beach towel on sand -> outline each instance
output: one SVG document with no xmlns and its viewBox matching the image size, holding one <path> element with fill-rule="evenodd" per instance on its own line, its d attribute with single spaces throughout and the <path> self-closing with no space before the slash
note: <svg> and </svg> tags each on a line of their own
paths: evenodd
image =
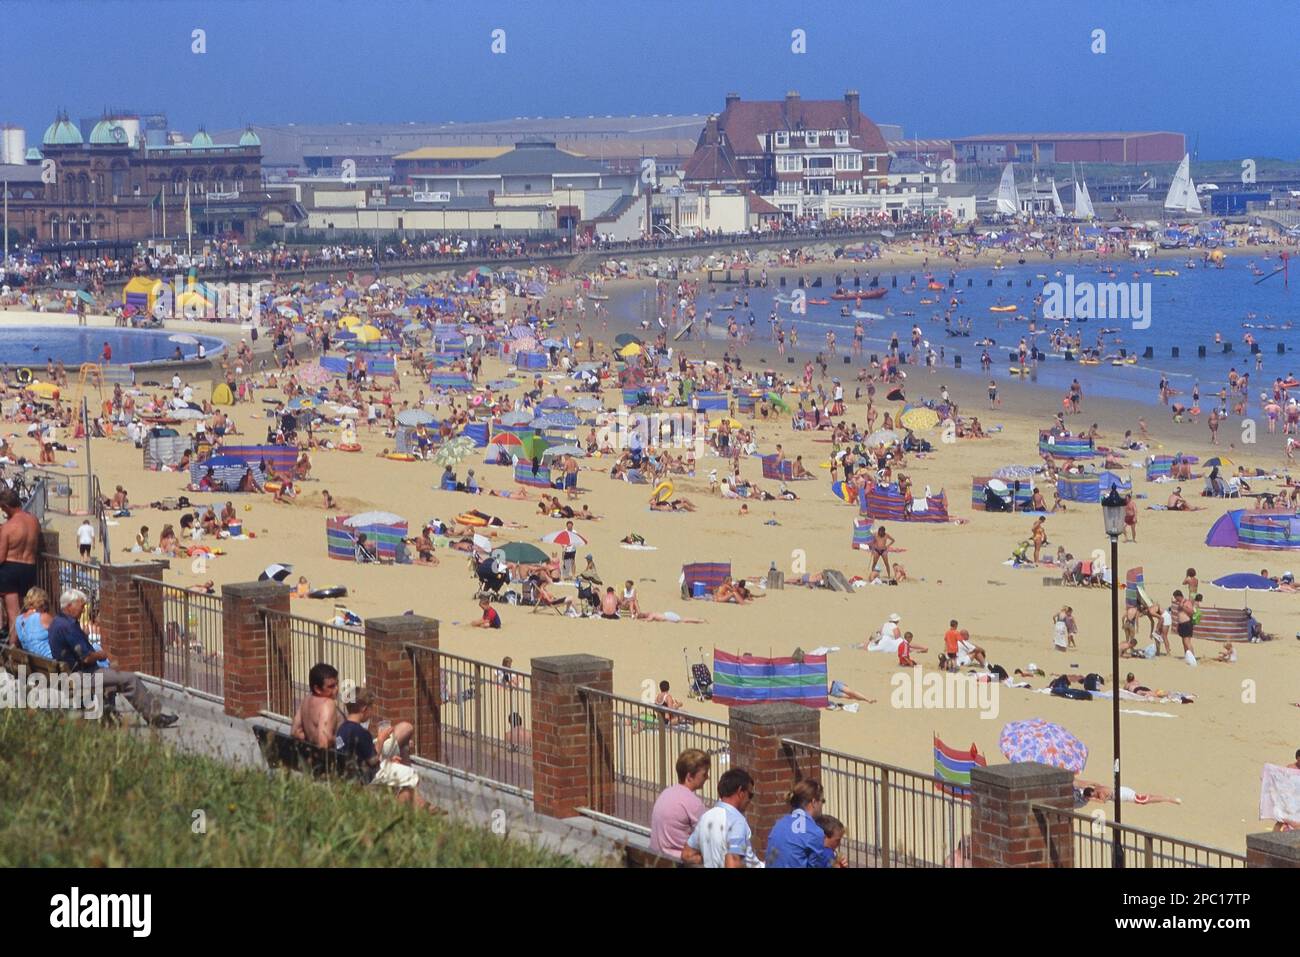
<svg viewBox="0 0 1300 957">
<path fill-rule="evenodd" d="M 1261 773 L 1261 789 L 1259 811 L 1259 819 L 1293 823 L 1300 827 L 1300 769 L 1288 768 L 1271 764 L 1265 764 Z"/>
</svg>

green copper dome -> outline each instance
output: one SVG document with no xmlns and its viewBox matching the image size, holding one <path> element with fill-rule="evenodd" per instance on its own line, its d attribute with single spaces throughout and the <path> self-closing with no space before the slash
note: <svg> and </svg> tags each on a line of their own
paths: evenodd
<svg viewBox="0 0 1300 957">
<path fill-rule="evenodd" d="M 28 149 L 26 153 L 26 160 L 29 162 L 38 162 L 43 159 L 43 155 L 38 148 L 33 146 Z"/>
<path fill-rule="evenodd" d="M 125 128 L 113 121 L 105 119 L 97 123 L 90 134 L 89 143 L 93 145 L 118 145 L 126 142 L 128 137 Z"/>
<path fill-rule="evenodd" d="M 190 148 L 210 148 L 214 146 L 214 142 L 210 136 L 204 129 L 200 129 L 194 135 L 190 144 Z"/>
<path fill-rule="evenodd" d="M 43 145 L 81 145 L 83 141 L 80 131 L 65 115 L 60 117 L 47 128 L 43 137 Z"/>
<path fill-rule="evenodd" d="M 239 143 L 240 147 L 260 147 L 261 143 L 257 134 L 251 128 L 247 128 L 240 138 Z"/>
</svg>

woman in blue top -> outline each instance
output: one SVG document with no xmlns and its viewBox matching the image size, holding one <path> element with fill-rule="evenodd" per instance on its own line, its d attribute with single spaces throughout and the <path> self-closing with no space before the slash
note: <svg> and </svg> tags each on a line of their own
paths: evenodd
<svg viewBox="0 0 1300 957">
<path fill-rule="evenodd" d="M 23 611 L 16 620 L 16 630 L 20 647 L 27 652 L 46 658 L 52 657 L 48 636 L 49 628 L 53 618 L 49 610 L 49 597 L 43 589 L 34 587 L 27 592 L 24 600 Z"/>
<path fill-rule="evenodd" d="M 824 801 L 824 789 L 816 779 L 803 779 L 796 784 L 788 798 L 793 811 L 776 822 L 770 833 L 765 860 L 767 868 L 815 868 L 832 867 L 835 857 L 834 852 L 826 848 L 825 833 L 815 820 L 822 812 Z"/>
</svg>

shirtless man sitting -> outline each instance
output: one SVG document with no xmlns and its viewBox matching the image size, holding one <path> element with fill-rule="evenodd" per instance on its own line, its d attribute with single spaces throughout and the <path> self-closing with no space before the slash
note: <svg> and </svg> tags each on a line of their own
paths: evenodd
<svg viewBox="0 0 1300 957">
<path fill-rule="evenodd" d="M 0 596 L 4 600 L 5 623 L 10 630 L 10 640 L 16 643 L 16 631 L 14 625 L 21 611 L 21 603 L 28 590 L 36 585 L 37 573 L 37 558 L 41 536 L 39 524 L 34 516 L 22 510 L 18 495 L 11 489 L 2 489 L 0 493 L 0 509 L 7 519 L 0 529 Z"/>
<path fill-rule="evenodd" d="M 292 722 L 291 733 L 293 737 L 323 748 L 333 749 L 335 743 L 335 733 L 342 719 L 337 699 L 339 690 L 338 671 L 327 663 L 318 663 L 312 667 L 309 673 L 310 695 L 302 700 Z"/>
<path fill-rule="evenodd" d="M 1183 497 L 1181 493 L 1181 487 L 1176 487 L 1174 491 L 1171 493 L 1167 502 L 1167 509 L 1180 511 L 1189 510 L 1189 505 Z"/>
</svg>

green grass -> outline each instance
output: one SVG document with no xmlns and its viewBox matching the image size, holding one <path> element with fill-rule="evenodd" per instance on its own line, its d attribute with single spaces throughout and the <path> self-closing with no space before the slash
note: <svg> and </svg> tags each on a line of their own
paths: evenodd
<svg viewBox="0 0 1300 957">
<path fill-rule="evenodd" d="M 34 711 L 0 710 L 0 866 L 81 867 L 319 867 L 574 867 L 572 859 L 399 805 L 388 791 L 339 782 L 314 782 L 300 775 L 232 767 L 210 758 L 181 752 L 134 733 L 83 720 Z M 205 833 L 195 833 L 195 810 L 205 813 Z"/>
</svg>

